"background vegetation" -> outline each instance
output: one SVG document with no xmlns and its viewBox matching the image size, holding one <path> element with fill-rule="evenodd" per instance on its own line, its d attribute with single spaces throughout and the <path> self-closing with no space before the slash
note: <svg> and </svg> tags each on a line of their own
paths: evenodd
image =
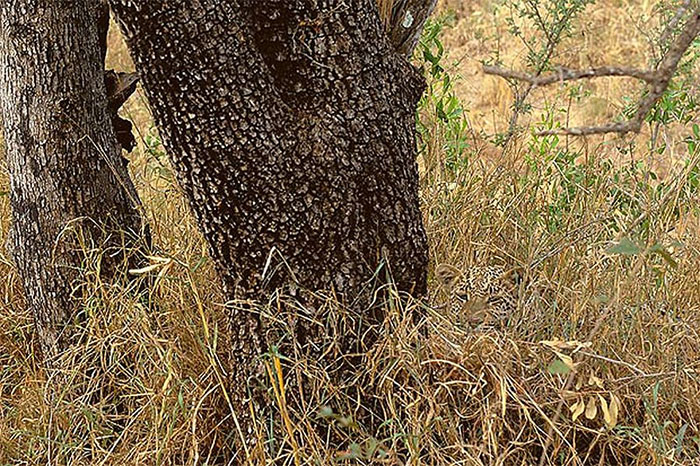
<svg viewBox="0 0 700 466">
<path fill-rule="evenodd" d="M 259 449 L 248 452 L 261 464 L 537 464 L 545 451 L 543 464 L 692 464 L 700 458 L 700 135 L 697 104 L 700 97 L 699 43 L 690 51 L 675 81 L 639 136 L 573 138 L 535 135 L 535 130 L 600 123 L 625 116 L 643 92 L 635 81 L 609 78 L 532 90 L 526 100 L 517 98 L 523 87 L 480 73 L 482 60 L 531 71 L 560 64 L 575 68 L 607 63 L 651 67 L 664 50 L 663 31 L 674 4 L 618 0 L 474 1 L 444 0 L 427 29 L 414 62 L 424 67 L 429 84 L 419 117 L 423 203 L 433 265 L 444 262 L 460 266 L 495 263 L 524 268 L 519 307 L 504 332 L 473 333 L 463 315 L 450 315 L 440 290 L 433 285 L 429 303 L 387 299 L 388 316 L 378 345 L 364 356 L 364 372 L 347 375 L 347 383 L 331 386 L 326 375 L 332 369 L 298 354 L 281 354 L 273 347 L 265 357 L 268 378 L 257 382 L 275 402 L 275 412 L 260 414 Z M 137 294 L 135 283 L 108 287 L 99 281 L 99 252 L 86 250 L 84 267 L 95 272 L 81 288 L 88 321 L 78 344 L 65 357 L 70 372 L 45 372 L 35 356 L 31 316 L 24 310 L 18 277 L 0 249 L 0 464 L 219 464 L 231 457 L 231 436 L 238 435 L 227 402 L 225 365 L 220 358 L 226 346 L 227 324 L 223 300 L 202 240 L 176 183 L 141 93 L 123 111 L 138 127 L 140 145 L 129 157 L 132 175 L 145 203 L 155 242 L 150 266 L 132 273 L 148 283 L 148 294 Z M 354 317 L 329 295 L 326 325 L 353 329 Z M 0 244 L 9 227 L 8 179 L 0 161 Z M 109 63 L 119 69 L 131 67 L 126 48 L 113 30 Z M 256 306 L 265 319 L 292 326 L 290 316 L 276 313 L 280 295 Z M 377 428 L 358 421 L 367 411 L 382 421 Z M 310 426 L 327 426 L 327 436 L 312 434 Z"/>
</svg>

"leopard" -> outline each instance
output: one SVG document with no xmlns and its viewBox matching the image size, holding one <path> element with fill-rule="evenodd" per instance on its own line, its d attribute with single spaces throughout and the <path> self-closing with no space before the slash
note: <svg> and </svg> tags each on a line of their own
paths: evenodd
<svg viewBox="0 0 700 466">
<path fill-rule="evenodd" d="M 435 275 L 439 284 L 444 290 L 448 296 L 450 309 L 453 315 L 457 316 L 467 322 L 472 329 L 479 330 L 488 330 L 503 329 L 509 319 L 517 309 L 519 284 L 522 276 L 522 271 L 518 269 L 507 270 L 503 267 L 496 265 L 472 266 L 464 269 L 460 269 L 448 264 L 441 264 L 436 267 Z"/>
</svg>

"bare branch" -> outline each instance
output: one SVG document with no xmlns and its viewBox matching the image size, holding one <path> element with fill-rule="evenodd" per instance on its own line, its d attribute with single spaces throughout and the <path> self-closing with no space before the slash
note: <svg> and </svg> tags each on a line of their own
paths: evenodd
<svg viewBox="0 0 700 466">
<path fill-rule="evenodd" d="M 494 66 L 484 66 L 483 70 L 485 74 L 494 75 L 509 79 L 515 79 L 521 81 L 527 82 L 535 86 L 542 86 L 552 84 L 559 82 L 597 77 L 618 76 L 623 76 L 636 78 L 648 82 L 652 82 L 656 79 L 656 75 L 654 71 L 623 67 L 604 66 L 582 70 L 573 70 L 562 67 L 558 68 L 555 72 L 547 75 L 538 76 Z"/>
<path fill-rule="evenodd" d="M 529 1 L 530 7 L 536 14 L 539 26 L 546 36 L 546 46 L 542 52 L 542 56 L 536 68 L 534 75 L 539 76 L 544 72 L 562 38 L 567 26 L 575 13 L 576 9 L 572 8 L 568 9 L 565 14 L 549 26 L 545 22 L 539 12 L 539 9 L 536 1 Z M 520 114 L 524 104 L 530 94 L 536 87 L 535 85 L 530 83 L 522 91 L 514 89 L 515 96 L 514 107 L 503 143 L 504 150 L 507 147 L 516 131 Z M 533 53 L 533 50 L 527 41 L 523 40 L 524 45 Z M 551 32 L 548 27 L 552 28 Z"/>
<path fill-rule="evenodd" d="M 614 123 L 610 123 L 598 126 L 588 126 L 565 128 L 556 129 L 537 132 L 536 134 L 540 136 L 554 135 L 584 136 L 598 134 L 607 134 L 612 133 L 625 134 L 631 132 L 639 133 L 642 123 L 635 120 L 637 119 L 624 122 Z"/>
<path fill-rule="evenodd" d="M 692 0 L 685 0 L 683 4 L 679 7 L 674 16 L 669 22 L 661 35 L 660 39 L 660 43 L 664 44 L 669 41 L 680 22 L 690 8 Z"/>
<path fill-rule="evenodd" d="M 632 77 L 646 82 L 649 86 L 649 92 L 641 101 L 633 118 L 625 122 L 607 124 L 599 126 L 589 126 L 559 129 L 539 132 L 538 135 L 550 135 L 557 134 L 577 136 L 597 134 L 639 132 L 646 116 L 664 93 L 676 71 L 680 60 L 691 45 L 694 39 L 700 35 L 700 8 L 694 8 L 683 29 L 669 49 L 655 70 L 643 70 L 626 67 L 603 66 L 584 70 L 573 70 L 562 68 L 551 74 L 540 76 L 506 69 L 494 66 L 484 66 L 483 71 L 487 74 L 500 76 L 507 79 L 513 79 L 526 82 L 535 87 L 573 80 L 610 76 L 619 77 Z M 682 16 L 681 12 L 686 15 L 691 2 L 687 1 L 672 20 L 677 24 Z"/>
</svg>

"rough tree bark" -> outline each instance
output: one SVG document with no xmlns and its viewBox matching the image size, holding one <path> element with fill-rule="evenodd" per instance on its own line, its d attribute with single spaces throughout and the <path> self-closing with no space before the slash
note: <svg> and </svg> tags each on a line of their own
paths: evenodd
<svg viewBox="0 0 700 466">
<path fill-rule="evenodd" d="M 315 289 L 331 287 L 342 293 L 355 292 L 385 258 L 400 289 L 425 292 L 427 252 L 418 199 L 414 121 L 415 107 L 423 89 L 422 79 L 414 68 L 393 50 L 371 0 L 336 1 L 270 0 L 251 3 L 239 0 L 168 1 L 134 2 L 130 0 L 111 0 L 138 68 L 156 120 L 183 187 L 211 248 L 211 253 L 231 297 L 255 296 L 264 287 L 262 273 L 271 254 L 286 259 L 285 272 L 276 273 L 273 285 L 293 277 L 300 285 Z"/>
<path fill-rule="evenodd" d="M 379 4 L 389 7 L 384 19 L 386 26 L 387 33 L 397 52 L 406 56 L 410 57 L 418 42 L 422 31 L 427 20 L 437 5 L 437 0 L 378 0 Z"/>
<path fill-rule="evenodd" d="M 293 282 L 307 289 L 333 289 L 346 297 L 355 296 L 382 263 L 387 263 L 399 289 L 420 294 L 426 291 L 427 243 L 419 207 L 415 133 L 415 110 L 425 85 L 422 77 L 390 40 L 380 19 L 375 0 L 198 0 L 152 0 L 148 2 L 110 0 L 128 43 L 164 143 L 208 244 L 229 298 L 256 298 L 262 291 Z M 250 312 L 233 310 L 233 371 L 244 375 L 264 347 L 257 317 Z M 245 388 L 232 396 L 241 402 Z M 247 417 L 244 405 L 239 416 Z"/>
<path fill-rule="evenodd" d="M 34 314 L 38 338 L 45 356 L 51 357 L 57 354 L 66 340 L 66 326 L 76 311 L 75 286 L 80 277 L 81 256 L 62 235 L 68 226 L 77 228 L 96 246 L 121 246 L 124 232 L 138 236 L 141 227 L 135 191 L 117 147 L 108 109 L 102 61 L 98 43 L 96 2 L 88 0 L 54 2 L 49 7 L 37 0 L 3 0 L 0 4 L 0 102 L 11 187 L 12 228 L 8 246 L 23 281 L 26 299 Z M 115 265 L 107 263 L 102 265 L 107 272 Z"/>
</svg>

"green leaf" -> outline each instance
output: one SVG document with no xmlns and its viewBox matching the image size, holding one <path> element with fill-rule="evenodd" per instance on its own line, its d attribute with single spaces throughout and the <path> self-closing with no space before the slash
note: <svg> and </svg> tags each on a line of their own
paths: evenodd
<svg viewBox="0 0 700 466">
<path fill-rule="evenodd" d="M 680 457 L 683 451 L 684 438 L 688 427 L 688 423 L 684 423 L 679 430 L 676 436 L 675 441 L 676 445 L 675 449 L 675 453 L 676 457 Z"/>
<path fill-rule="evenodd" d="M 562 375 L 568 375 L 571 371 L 570 367 L 560 359 L 557 358 L 549 364 L 548 368 L 548 372 L 553 375 L 557 374 Z"/>
<path fill-rule="evenodd" d="M 358 427 L 358 425 L 353 419 L 351 416 L 340 416 L 336 417 L 337 422 L 342 426 L 341 427 L 354 429 Z"/>
<path fill-rule="evenodd" d="M 337 457 L 338 460 L 357 460 L 363 458 L 362 449 L 359 444 L 353 442 L 349 446 L 348 450 L 340 453 Z"/>
<path fill-rule="evenodd" d="M 376 452 L 379 450 L 380 445 L 376 438 L 372 437 L 368 440 L 366 450 L 366 455 L 369 459 L 370 458 L 374 457 Z"/>
<path fill-rule="evenodd" d="M 649 252 L 658 254 L 666 261 L 668 265 L 675 269 L 678 267 L 678 263 L 673 257 L 665 248 L 661 243 L 657 243 L 649 248 Z"/>
<path fill-rule="evenodd" d="M 594 298 L 594 303 L 599 304 L 607 304 L 610 300 L 610 299 L 607 295 L 603 294 L 599 295 Z"/>
<path fill-rule="evenodd" d="M 608 248 L 606 252 L 609 254 L 615 254 L 626 255 L 630 256 L 639 254 L 641 252 L 641 248 L 635 243 L 627 237 L 625 237 L 620 240 L 620 242 Z"/>
<path fill-rule="evenodd" d="M 184 404 L 184 396 L 181 388 L 178 393 L 178 404 L 183 411 L 185 409 Z"/>
<path fill-rule="evenodd" d="M 208 261 L 208 257 L 206 256 L 202 256 L 194 266 L 191 270 L 192 273 L 196 273 L 202 265 L 203 265 Z"/>
<path fill-rule="evenodd" d="M 327 406 L 322 406 L 319 410 L 318 415 L 322 418 L 330 418 L 334 417 L 334 413 L 331 407 Z"/>
</svg>

